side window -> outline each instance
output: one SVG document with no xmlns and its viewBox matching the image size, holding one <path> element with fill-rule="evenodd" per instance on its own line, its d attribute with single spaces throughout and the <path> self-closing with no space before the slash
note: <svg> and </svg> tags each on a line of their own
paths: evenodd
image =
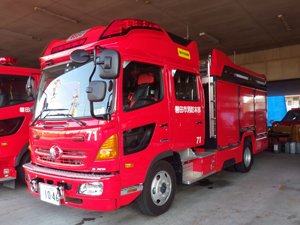
<svg viewBox="0 0 300 225">
<path fill-rule="evenodd" d="M 25 87 L 27 82 L 28 77 L 26 76 L 5 75 L 0 75 L 0 107 L 4 107 L 11 106 L 23 103 L 29 101 L 26 91 Z"/>
<path fill-rule="evenodd" d="M 123 70 L 123 93 L 122 91 L 123 98 L 123 108 L 124 112 L 130 111 L 152 105 L 162 100 L 164 95 L 162 75 L 161 69 L 159 66 L 134 62 L 130 62 Z"/>
<path fill-rule="evenodd" d="M 198 101 L 198 95 L 197 82 L 196 75 L 194 74 L 189 73 L 177 70 L 174 76 L 174 82 L 175 96 L 176 100 L 181 101 Z"/>
</svg>

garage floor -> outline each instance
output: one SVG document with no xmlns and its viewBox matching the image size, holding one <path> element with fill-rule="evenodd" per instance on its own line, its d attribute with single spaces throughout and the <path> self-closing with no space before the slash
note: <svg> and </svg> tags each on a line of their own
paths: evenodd
<svg viewBox="0 0 300 225">
<path fill-rule="evenodd" d="M 73 225 L 103 225 L 128 224 L 132 225 L 139 224 L 151 224 L 194 225 L 203 224 L 226 225 L 265 225 L 269 224 L 288 225 L 300 225 L 300 155 L 293 155 L 282 153 L 277 155 L 267 151 L 255 155 L 254 160 L 254 164 L 250 172 L 246 174 L 233 172 L 223 171 L 197 183 L 189 186 L 178 186 L 173 204 L 168 212 L 158 217 L 152 217 L 141 214 L 132 204 L 111 212 L 101 212 L 89 211 L 63 206 L 59 207 L 42 202 L 36 197 L 32 195 L 28 192 L 26 187 L 19 183 L 14 191 L 0 186 L 0 224 L 45 225 L 58 225 L 62 224 Z"/>
</svg>

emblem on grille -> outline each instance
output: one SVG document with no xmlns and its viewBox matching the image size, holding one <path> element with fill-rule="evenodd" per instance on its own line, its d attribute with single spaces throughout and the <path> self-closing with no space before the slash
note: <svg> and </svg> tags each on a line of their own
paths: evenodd
<svg viewBox="0 0 300 225">
<path fill-rule="evenodd" d="M 62 155 L 62 151 L 63 152 L 58 146 L 54 145 L 50 148 L 50 157 L 55 160 L 56 159 L 60 159 Z"/>
</svg>

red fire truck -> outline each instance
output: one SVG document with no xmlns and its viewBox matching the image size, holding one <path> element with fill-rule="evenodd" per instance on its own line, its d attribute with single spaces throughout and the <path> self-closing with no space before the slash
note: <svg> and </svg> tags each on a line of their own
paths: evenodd
<svg viewBox="0 0 300 225">
<path fill-rule="evenodd" d="M 37 86 L 38 79 L 41 72 L 40 70 L 34 69 L 15 67 L 11 66 L 17 62 L 17 59 L 6 57 L 0 57 L 0 181 L 5 187 L 15 188 L 15 180 L 17 176 L 25 182 L 23 164 L 30 162 L 30 153 L 28 150 L 29 143 L 28 142 L 28 134 L 29 132 L 28 127 L 31 117 L 30 109 L 33 105 L 33 99 L 29 99 L 25 90 L 25 86 L 29 76 L 31 76 Z"/>
<path fill-rule="evenodd" d="M 176 184 L 191 184 L 228 167 L 241 172 L 248 172 L 251 167 L 254 154 L 267 148 L 266 97 L 266 80 L 264 75 L 257 74 L 233 64 L 221 51 L 214 50 L 208 59 L 206 69 L 200 69 L 198 50 L 194 41 L 184 39 L 167 32 L 154 23 L 133 19 L 125 19 L 112 21 L 107 27 L 97 27 L 74 34 L 66 40 L 51 42 L 40 60 L 43 72 L 30 129 L 30 139 L 32 162 L 24 165 L 29 191 L 45 202 L 66 205 L 85 209 L 106 211 L 116 209 L 134 200 L 141 211 L 150 215 L 160 215 L 168 210 L 174 198 Z"/>
</svg>

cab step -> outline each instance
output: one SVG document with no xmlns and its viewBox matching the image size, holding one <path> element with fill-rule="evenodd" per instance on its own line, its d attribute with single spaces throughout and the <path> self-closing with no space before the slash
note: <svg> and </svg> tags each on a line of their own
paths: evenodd
<svg viewBox="0 0 300 225">
<path fill-rule="evenodd" d="M 206 150 L 202 152 L 195 152 L 191 149 L 184 149 L 177 152 L 180 154 L 181 160 L 183 166 L 183 170 L 182 183 L 185 184 L 191 184 L 196 182 L 215 173 L 216 173 L 215 166 L 214 167 L 215 161 L 215 156 L 216 150 Z"/>
</svg>

